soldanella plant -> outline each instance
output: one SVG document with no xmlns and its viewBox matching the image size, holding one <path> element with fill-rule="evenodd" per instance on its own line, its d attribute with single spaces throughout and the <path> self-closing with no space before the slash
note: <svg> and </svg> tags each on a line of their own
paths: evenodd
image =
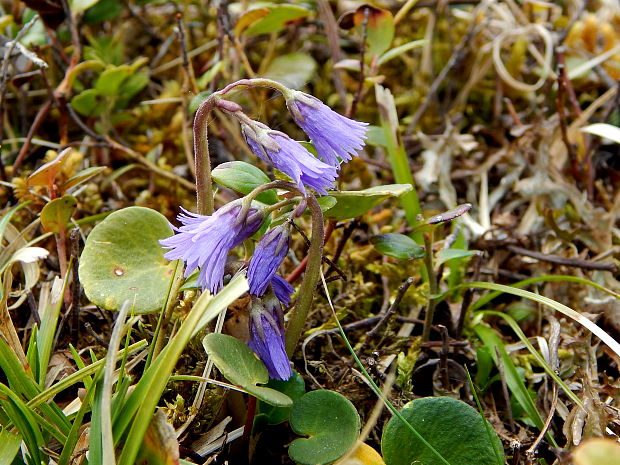
<svg viewBox="0 0 620 465">
<path fill-rule="evenodd" d="M 206 291 L 216 293 L 222 289 L 225 276 L 238 272 L 247 274 L 251 299 L 249 314 L 249 346 L 264 363 L 271 379 L 288 380 L 292 374 L 289 357 L 299 338 L 314 294 L 322 258 L 323 216 L 316 199 L 335 187 L 341 166 L 363 150 L 368 124 L 350 119 L 336 112 L 312 96 L 267 79 L 246 79 L 234 83 L 208 97 L 197 111 L 194 128 L 197 186 L 197 214 L 183 210 L 177 218 L 180 225 L 172 225 L 174 235 L 161 241 L 167 259 L 184 261 L 186 277 L 199 270 L 197 283 Z M 207 115 L 216 107 L 232 116 L 238 121 L 248 146 L 257 157 L 289 177 L 290 181 L 276 181 L 258 186 L 244 197 L 233 201 L 213 211 L 213 195 L 210 163 L 207 146 Z M 302 143 L 247 116 L 240 105 L 223 97 L 234 89 L 262 86 L 281 91 L 292 117 L 308 136 L 317 152 L 316 157 Z M 308 207 L 312 213 L 312 238 L 305 278 L 296 297 L 296 303 L 285 324 L 284 312 L 291 304 L 291 297 L 295 289 L 277 272 L 287 255 L 290 244 L 291 225 Z M 253 254 L 246 266 L 238 267 L 230 253 L 247 240 L 257 240 Z M 277 203 L 267 206 L 256 201 L 257 196 L 270 188 L 286 195 Z M 257 239 L 256 234 L 272 215 L 277 220 Z"/>
</svg>

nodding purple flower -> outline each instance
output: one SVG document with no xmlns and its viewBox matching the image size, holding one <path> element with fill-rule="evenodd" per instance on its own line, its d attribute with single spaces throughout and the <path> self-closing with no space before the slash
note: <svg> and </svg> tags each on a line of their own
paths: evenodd
<svg viewBox="0 0 620 465">
<path fill-rule="evenodd" d="M 338 157 L 344 162 L 348 161 L 360 151 L 364 145 L 367 131 L 367 123 L 355 121 L 339 114 L 319 100 L 314 97 L 299 91 L 292 91 L 286 96 L 286 103 L 295 121 L 311 139 L 315 146 L 319 157 L 326 163 L 339 169 Z"/>
<path fill-rule="evenodd" d="M 286 256 L 289 248 L 290 237 L 288 224 L 282 224 L 271 229 L 264 235 L 256 247 L 253 255 L 249 263 L 247 275 L 250 294 L 257 296 L 262 296 L 265 292 L 272 279 Z"/>
<path fill-rule="evenodd" d="M 249 328 L 250 338 L 247 345 L 255 352 L 265 365 L 271 379 L 288 380 L 292 373 L 285 348 L 284 339 L 283 317 L 281 305 L 272 293 L 268 293 L 262 298 L 252 297 L 252 305 L 250 311 L 250 319 Z"/>
<path fill-rule="evenodd" d="M 286 307 L 288 307 L 290 303 L 291 296 L 295 290 L 293 286 L 287 282 L 288 281 L 277 274 L 274 274 L 273 278 L 271 279 L 271 283 L 273 291 L 278 300 Z"/>
<path fill-rule="evenodd" d="M 261 123 L 254 121 L 249 121 L 248 123 L 242 122 L 242 131 L 251 150 L 260 158 L 289 176 L 297 185 L 300 191 L 305 195 L 305 186 L 312 188 L 320 195 L 327 195 L 327 189 L 333 188 L 337 173 L 336 169 L 313 156 L 308 150 L 282 132 L 272 130 Z"/>
<path fill-rule="evenodd" d="M 185 277 L 189 276 L 196 268 L 201 268 L 197 284 L 214 294 L 222 288 L 227 256 L 232 249 L 238 246 L 258 230 L 264 218 L 263 212 L 252 207 L 245 213 L 239 200 L 219 209 L 210 216 L 199 215 L 183 210 L 184 213 L 178 215 L 177 219 L 182 223 L 181 227 L 170 226 L 177 234 L 159 241 L 163 248 L 170 250 L 163 256 L 169 260 L 182 259 L 186 264 Z"/>
</svg>

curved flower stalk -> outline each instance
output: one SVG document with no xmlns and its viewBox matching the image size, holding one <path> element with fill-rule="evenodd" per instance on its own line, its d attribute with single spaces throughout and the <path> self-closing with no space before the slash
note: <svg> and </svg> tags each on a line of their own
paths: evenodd
<svg viewBox="0 0 620 465">
<path fill-rule="evenodd" d="M 288 224 L 284 223 L 269 230 L 259 242 L 249 263 L 247 274 L 250 294 L 257 296 L 262 296 L 272 282 L 274 276 L 285 258 L 289 248 L 290 236 Z"/>
<path fill-rule="evenodd" d="M 364 145 L 367 131 L 367 123 L 355 121 L 337 113 L 321 101 L 303 92 L 291 90 L 284 93 L 287 106 L 297 124 L 303 129 L 313 142 L 319 155 L 324 162 L 339 169 L 339 158 L 344 162 L 348 161 L 360 151 Z"/>
<path fill-rule="evenodd" d="M 250 313 L 250 339 L 247 344 L 259 357 L 265 365 L 271 378 L 281 380 L 288 380 L 292 373 L 285 347 L 282 309 L 279 301 L 271 291 L 262 298 L 253 297 Z"/>
<path fill-rule="evenodd" d="M 260 158 L 284 173 L 294 180 L 302 194 L 306 194 L 305 186 L 312 188 L 320 195 L 327 195 L 327 189 L 333 189 L 338 170 L 313 156 L 308 150 L 282 132 L 272 130 L 264 124 L 251 120 L 241 113 L 240 117 L 243 134 L 252 152 Z"/>
<path fill-rule="evenodd" d="M 182 223 L 181 227 L 170 226 L 177 234 L 159 241 L 161 245 L 170 251 L 163 255 L 169 260 L 182 259 L 186 264 L 185 277 L 189 276 L 196 268 L 201 268 L 197 283 L 202 287 L 207 289 L 214 294 L 222 288 L 226 260 L 228 253 L 257 231 L 262 223 L 264 216 L 263 212 L 255 208 L 251 208 L 245 212 L 240 201 L 235 201 L 219 209 L 210 216 L 205 216 L 185 211 L 176 217 Z"/>
</svg>

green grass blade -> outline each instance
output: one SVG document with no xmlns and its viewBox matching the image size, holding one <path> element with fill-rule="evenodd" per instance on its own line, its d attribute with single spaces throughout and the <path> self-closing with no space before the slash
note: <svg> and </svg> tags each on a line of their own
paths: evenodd
<svg viewBox="0 0 620 465">
<path fill-rule="evenodd" d="M 32 463 L 40 464 L 44 459 L 41 449 L 45 446 L 45 441 L 34 412 L 32 412 L 20 398 L 10 388 L 5 385 L 0 383 L 0 404 L 7 413 L 18 431 L 21 435 L 25 444 Z"/>
<path fill-rule="evenodd" d="M 178 359 L 189 340 L 199 332 L 208 323 L 248 290 L 248 285 L 245 276 L 239 274 L 222 290 L 216 296 L 212 296 L 205 292 L 201 295 L 181 326 L 177 334 L 172 338 L 164 349 L 152 363 L 141 379 L 123 407 L 122 411 L 114 425 L 114 439 L 118 442 L 133 418 L 133 421 L 118 461 L 119 465 L 133 465 L 158 402 Z"/>
<path fill-rule="evenodd" d="M 74 373 L 73 373 L 47 389 L 43 391 L 31 399 L 28 403 L 28 407 L 35 407 L 39 405 L 44 404 L 50 400 L 56 395 L 71 386 L 82 381 L 102 367 L 105 361 L 104 359 L 97 361 Z M 125 353 L 132 354 L 143 349 L 148 345 L 146 341 L 142 340 L 129 346 L 126 351 L 125 350 L 119 351 L 118 357 L 122 357 Z"/>
<path fill-rule="evenodd" d="M 504 369 L 508 387 L 514 396 L 516 400 L 534 423 L 539 430 L 543 429 L 544 422 L 533 401 L 530 396 L 524 383 L 515 366 L 507 352 L 501 339 L 492 329 L 482 324 L 474 326 L 474 330 L 484 344 L 491 349 L 491 354 L 497 366 L 500 362 L 496 353 L 499 352 Z M 557 445 L 552 437 L 548 434 L 547 436 L 552 444 L 557 447 Z"/>
<path fill-rule="evenodd" d="M 26 370 L 13 351 L 8 345 L 5 339 L 0 337 L 0 366 L 9 381 L 9 386 L 12 391 L 25 399 L 32 399 L 39 395 L 41 391 L 39 386 Z M 42 403 L 39 408 L 45 417 L 66 437 L 70 429 L 70 423 L 57 405 L 53 403 L 50 404 Z M 29 403 L 28 406 L 34 410 L 34 406 Z"/>
<path fill-rule="evenodd" d="M 41 298 L 47 300 L 45 303 L 45 309 L 42 313 L 41 326 L 37 333 L 38 372 L 38 383 L 42 390 L 45 386 L 45 381 L 56 330 L 64 295 L 68 281 L 67 279 L 63 280 L 56 278 L 49 293 L 45 292 L 41 292 Z"/>
<path fill-rule="evenodd" d="M 0 432 L 0 465 L 8 465 L 12 464 L 19 451 L 22 440 L 21 435 L 13 433 L 3 428 Z"/>
<path fill-rule="evenodd" d="M 79 409 L 73 420 L 73 424 L 65 442 L 60 456 L 57 465 L 68 465 L 72 458 L 75 448 L 80 436 L 80 431 L 84 417 L 91 409 L 94 394 L 96 390 L 90 388 L 86 390 L 86 394 L 82 400 L 82 404 Z M 101 371 L 100 370 L 94 375 L 96 380 Z"/>
<path fill-rule="evenodd" d="M 384 131 L 387 152 L 396 184 L 409 184 L 413 187 L 412 191 L 404 194 L 400 197 L 400 201 L 405 212 L 405 216 L 409 225 L 414 228 L 418 222 L 417 216 L 422 212 L 416 190 L 412 173 L 409 166 L 409 162 L 402 143 L 399 133 L 398 119 L 393 97 L 390 91 L 379 85 L 375 85 L 375 91 L 377 103 L 381 118 L 381 124 Z M 420 244 L 422 239 L 421 233 L 414 233 L 414 239 Z"/>
<path fill-rule="evenodd" d="M 600 291 L 617 298 L 620 299 L 620 294 L 619 294 L 592 281 L 583 278 L 567 275 L 546 275 L 523 280 L 510 285 L 513 288 L 522 288 L 534 284 L 546 282 L 572 282 L 590 286 Z M 480 298 L 470 307 L 470 311 L 474 311 L 482 307 L 503 293 L 503 291 L 494 291 Z"/>
<path fill-rule="evenodd" d="M 552 308 L 556 310 L 581 324 L 602 340 L 606 344 L 620 357 L 620 344 L 613 338 L 594 323 L 574 310 L 550 298 L 527 291 L 509 286 L 499 284 L 484 282 L 463 283 L 460 287 L 478 288 L 507 293 L 529 299 Z"/>
<path fill-rule="evenodd" d="M 325 292 L 327 296 L 329 305 L 332 311 L 333 317 L 339 330 L 340 334 L 344 341 L 348 349 L 365 378 L 371 386 L 376 395 L 383 401 L 388 408 L 412 433 L 417 439 L 421 442 L 436 456 L 438 460 L 446 465 L 452 465 L 411 425 L 393 405 L 383 394 L 381 390 L 376 384 L 367 371 L 348 340 L 336 313 L 329 296 L 329 291 L 323 274 L 321 271 L 321 278 Z"/>
<path fill-rule="evenodd" d="M 466 366 L 465 369 L 471 390 L 480 414 L 484 422 L 485 429 L 489 438 L 489 442 L 493 444 L 497 437 L 491 426 L 484 416 L 484 411 L 478 396 L 476 387 L 473 382 L 469 371 Z M 492 447 L 496 456 L 498 465 L 504 465 L 504 460 L 499 454 L 496 448 Z"/>
<path fill-rule="evenodd" d="M 69 343 L 69 348 L 71 352 L 74 362 L 79 370 L 86 368 L 86 366 L 76 349 Z M 88 391 L 92 382 L 92 378 L 90 376 L 86 376 L 83 380 L 84 387 Z"/>
<path fill-rule="evenodd" d="M 575 404 L 584 407 L 581 401 L 570 389 L 547 363 L 539 352 L 534 347 L 521 329 L 518 324 L 511 316 L 501 312 L 493 311 L 481 311 L 482 314 L 496 316 L 502 318 L 508 323 L 519 338 L 526 346 L 530 352 L 545 371 L 560 387 Z"/>
<path fill-rule="evenodd" d="M 12 217 L 16 212 L 22 208 L 26 207 L 30 202 L 28 201 L 20 204 L 11 209 L 0 217 L 0 244 L 4 238 L 4 234 L 9 223 Z"/>
<path fill-rule="evenodd" d="M 100 402 L 101 409 L 99 418 L 101 431 L 102 457 L 102 461 L 107 465 L 115 465 L 116 461 L 115 456 L 113 435 L 112 428 L 112 395 L 114 380 L 114 375 L 119 347 L 123 334 L 124 324 L 131 307 L 131 302 L 125 301 L 122 305 L 118 316 L 116 320 L 110 340 L 109 347 L 104 368 L 103 382 L 101 388 L 102 392 Z"/>
</svg>

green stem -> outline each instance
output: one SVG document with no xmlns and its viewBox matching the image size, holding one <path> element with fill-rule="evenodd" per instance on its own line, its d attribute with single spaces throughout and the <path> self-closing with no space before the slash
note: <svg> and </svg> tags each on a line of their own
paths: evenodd
<svg viewBox="0 0 620 465">
<path fill-rule="evenodd" d="M 315 197 L 310 193 L 306 198 L 309 208 L 312 214 L 312 235 L 308 252 L 308 260 L 305 275 L 300 288 L 297 303 L 290 313 L 289 323 L 286 329 L 286 351 L 289 358 L 293 353 L 295 348 L 301 336 L 312 302 L 316 287 L 319 277 L 322 260 L 324 233 L 324 218 L 320 207 Z"/>
<path fill-rule="evenodd" d="M 300 288 L 297 303 L 290 313 L 289 323 L 286 329 L 286 355 L 291 356 L 302 333 L 312 302 L 319 276 L 322 259 L 324 232 L 324 220 L 321 208 L 313 194 L 308 194 L 305 199 L 312 214 L 312 233 L 308 255 L 308 262 L 304 278 Z M 257 187 L 244 198 L 244 203 L 249 202 L 262 192 L 271 189 L 283 189 L 303 197 L 301 193 L 293 183 L 278 180 Z"/>
<path fill-rule="evenodd" d="M 212 110 L 219 104 L 225 110 L 231 112 L 240 111 L 241 107 L 234 103 L 220 100 L 223 95 L 239 86 L 256 87 L 254 86 L 268 87 L 280 91 L 285 97 L 291 94 L 291 89 L 275 81 L 262 78 L 243 79 L 230 84 L 221 90 L 214 93 L 205 100 L 199 107 L 195 115 L 193 126 L 197 208 L 197 212 L 202 215 L 210 215 L 214 212 L 213 190 L 208 143 L 208 118 Z"/>
<path fill-rule="evenodd" d="M 214 208 L 212 178 L 208 144 L 208 119 L 209 115 L 214 108 L 216 104 L 218 97 L 213 94 L 200 105 L 195 115 L 193 126 L 194 146 L 195 168 L 196 188 L 197 206 L 197 213 L 203 215 L 209 215 L 213 213 Z"/>
<path fill-rule="evenodd" d="M 433 251 L 432 247 L 433 243 L 433 232 L 424 234 L 425 251 L 424 262 L 427 270 L 430 295 L 425 317 L 422 338 L 422 342 L 428 341 L 433 320 L 436 303 L 436 297 L 438 290 L 437 276 L 433 264 Z"/>
</svg>

